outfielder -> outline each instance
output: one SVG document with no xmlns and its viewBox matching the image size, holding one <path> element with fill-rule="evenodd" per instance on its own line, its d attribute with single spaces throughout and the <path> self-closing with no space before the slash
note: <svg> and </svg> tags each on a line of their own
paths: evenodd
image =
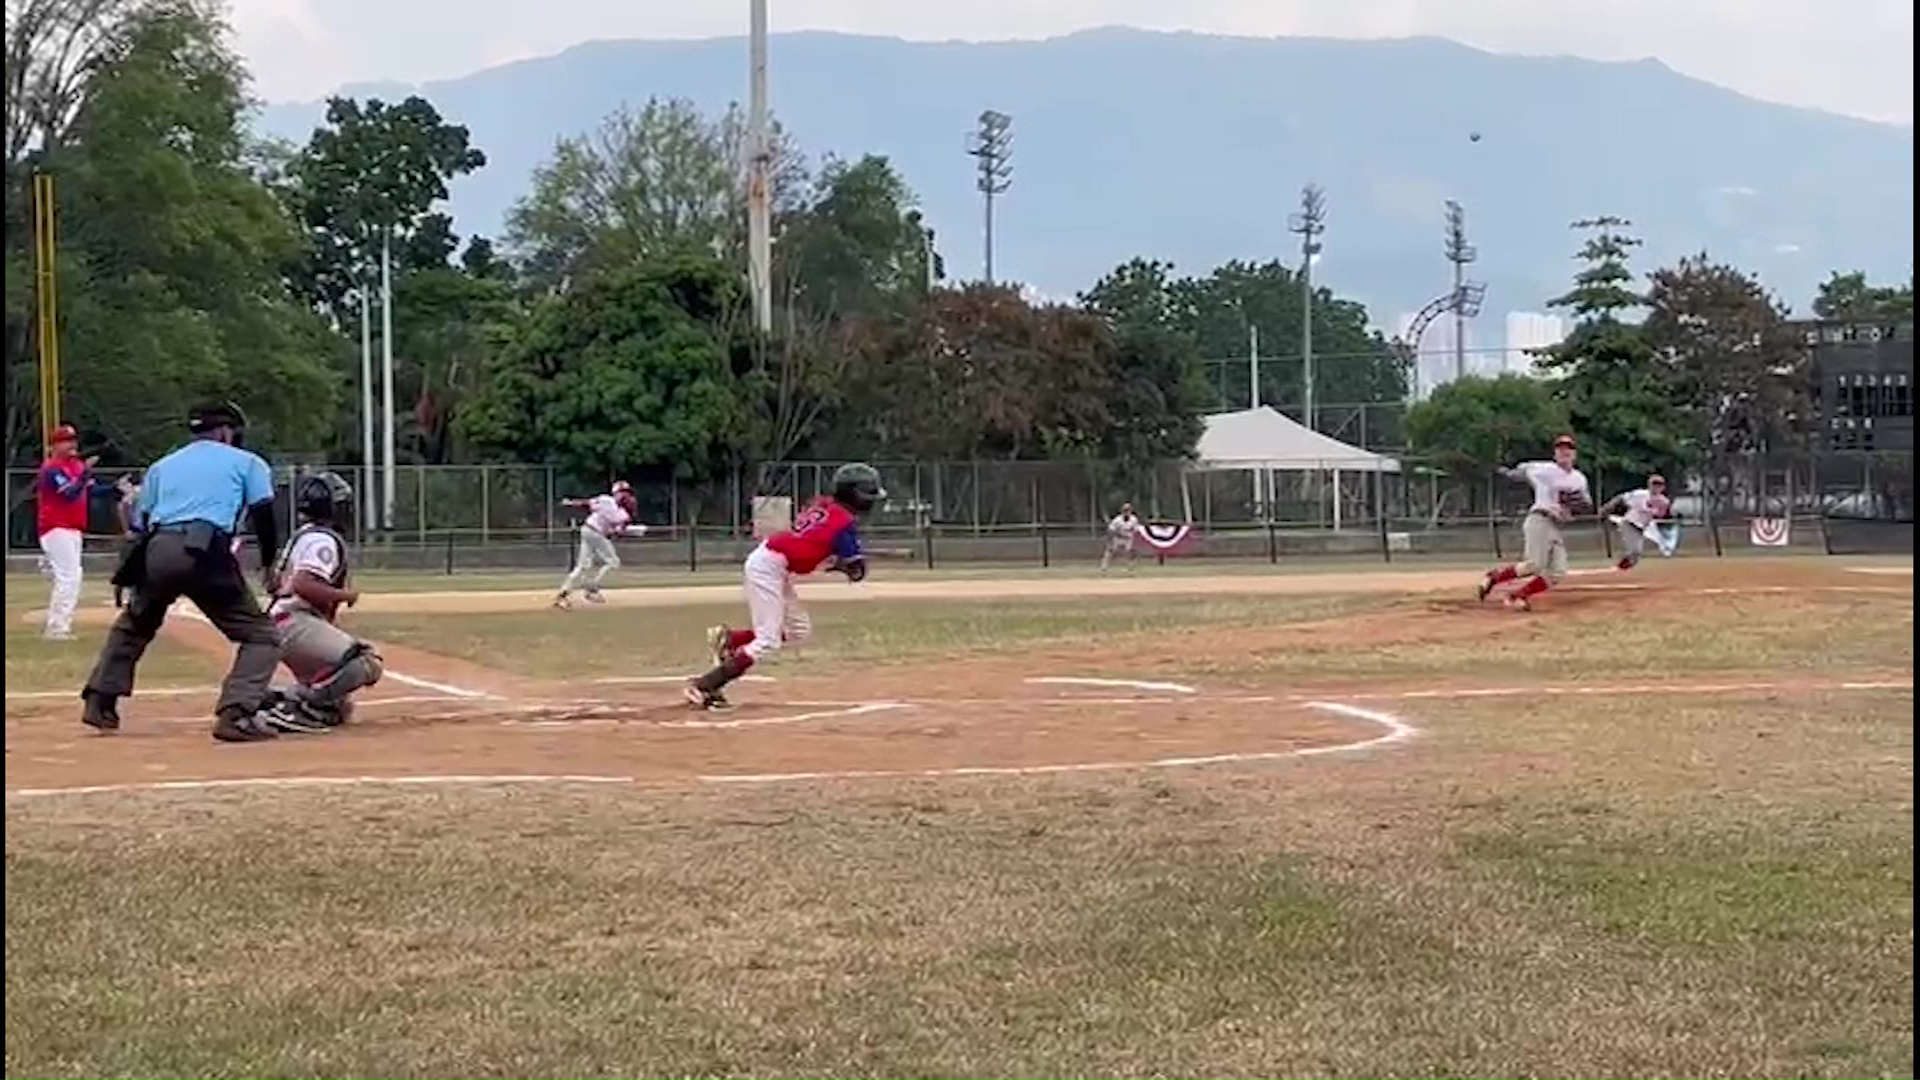
<svg viewBox="0 0 1920 1080">
<path fill-rule="evenodd" d="M 1128 570 L 1132 572 L 1135 562 L 1134 546 L 1140 523 L 1130 502 L 1122 505 L 1118 514 L 1109 521 L 1106 528 L 1106 544 L 1100 562 L 1100 571 L 1104 574 L 1108 569 L 1112 558 L 1117 554 L 1126 556 Z"/>
<path fill-rule="evenodd" d="M 1592 511 L 1592 499 L 1587 478 L 1575 466 L 1577 451 L 1573 436 L 1563 435 L 1554 440 L 1552 461 L 1527 462 L 1502 472 L 1509 478 L 1526 482 L 1532 487 L 1533 502 L 1523 522 L 1524 560 L 1489 571 L 1477 589 L 1478 598 L 1484 601 L 1492 589 L 1520 578 L 1527 579 L 1503 600 L 1507 608 L 1529 610 L 1531 597 L 1540 594 L 1567 575 L 1568 561 L 1562 526 L 1573 517 Z"/>
<path fill-rule="evenodd" d="M 1632 570 L 1642 558 L 1646 542 L 1651 540 L 1663 554 L 1671 555 L 1669 543 L 1661 533 L 1659 523 L 1671 516 L 1671 503 L 1666 493 L 1666 482 L 1662 476 L 1654 474 L 1647 477 L 1646 486 L 1616 495 L 1600 510 L 1617 529 L 1622 543 L 1623 555 L 1616 565 L 1622 571 Z"/>
<path fill-rule="evenodd" d="M 263 716 L 271 727 L 284 732 L 321 732 L 345 723 L 351 715 L 351 694 L 380 681 L 384 664 L 374 646 L 345 632 L 336 623 L 338 609 L 355 605 L 360 593 L 352 587 L 346 543 L 337 529 L 353 506 L 354 494 L 347 481 L 334 472 L 318 472 L 300 478 L 292 495 L 301 523 L 273 571 L 273 600 L 268 610 L 281 644 L 281 659 L 297 681 L 291 688 L 274 690 Z"/>
<path fill-rule="evenodd" d="M 586 600 L 591 603 L 605 603 L 599 585 L 608 572 L 619 567 L 620 560 L 613 543 L 615 537 L 644 535 L 647 527 L 632 521 L 638 504 L 627 481 L 615 481 L 609 493 L 586 499 L 562 499 L 562 506 L 587 509 L 588 514 L 580 529 L 580 541 L 576 560 L 553 603 L 556 608 L 567 609 L 571 607 L 570 593 L 584 585 Z"/>
<path fill-rule="evenodd" d="M 791 529 L 770 535 L 748 557 L 744 565 L 744 583 L 752 629 L 734 630 L 722 625 L 709 629 L 709 644 L 716 666 L 686 685 L 685 696 L 694 709 L 726 708 L 724 687 L 746 673 L 755 663 L 789 643 L 797 644 L 809 638 L 811 619 L 799 602 L 794 581 L 823 567 L 845 574 L 851 583 L 864 580 L 868 571 L 857 533 L 858 519 L 886 497 L 877 471 L 867 464 L 851 463 L 840 466 L 832 477 L 832 495 L 819 497 L 799 514 Z"/>
</svg>

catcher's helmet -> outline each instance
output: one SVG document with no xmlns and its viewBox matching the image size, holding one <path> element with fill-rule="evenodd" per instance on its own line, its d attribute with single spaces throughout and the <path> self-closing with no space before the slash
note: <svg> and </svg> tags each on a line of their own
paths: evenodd
<svg viewBox="0 0 1920 1080">
<path fill-rule="evenodd" d="M 329 470 L 304 474 L 295 484 L 293 499 L 297 513 L 308 520 L 331 523 L 341 520 L 353 505 L 354 495 L 351 485 L 337 473 Z"/>
<path fill-rule="evenodd" d="M 842 465 L 834 473 L 832 479 L 832 498 L 855 513 L 866 513 L 886 497 L 886 493 L 881 484 L 879 473 L 869 464 L 855 462 Z"/>
</svg>

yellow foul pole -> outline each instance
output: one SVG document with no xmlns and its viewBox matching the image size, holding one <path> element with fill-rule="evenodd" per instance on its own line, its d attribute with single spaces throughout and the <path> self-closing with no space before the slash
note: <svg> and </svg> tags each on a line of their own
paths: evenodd
<svg viewBox="0 0 1920 1080">
<path fill-rule="evenodd" d="M 56 239 L 53 177 L 37 172 L 33 178 L 34 235 L 35 243 L 35 290 L 37 305 L 37 336 L 43 445 L 50 443 L 53 430 L 61 421 L 58 316 L 55 271 Z"/>
</svg>

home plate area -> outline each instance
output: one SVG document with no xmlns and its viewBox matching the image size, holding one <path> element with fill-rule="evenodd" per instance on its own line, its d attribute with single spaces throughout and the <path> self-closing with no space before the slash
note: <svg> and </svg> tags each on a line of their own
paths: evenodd
<svg viewBox="0 0 1920 1080">
<path fill-rule="evenodd" d="M 331 733 L 241 746 L 215 745 L 206 734 L 211 693 L 201 688 L 142 694 L 126 703 L 122 733 L 96 737 L 78 725 L 72 700 L 11 700 L 8 709 L 8 797 L 88 790 L 186 789 L 281 782 L 456 783 L 544 779 L 646 783 L 786 783 L 879 777 L 924 778 L 1112 771 L 1268 762 L 1385 747 L 1415 733 L 1404 721 L 1370 706 L 1274 693 L 1216 691 L 1169 681 L 1065 676 L 1003 676 L 953 667 L 921 673 L 878 671 L 861 680 L 856 700 L 846 679 L 749 679 L 730 689 L 733 709 L 694 712 L 678 699 L 679 676 L 641 676 L 586 684 L 591 693 L 568 697 L 527 688 L 476 691 L 447 685 L 431 691 L 389 679 L 361 701 L 354 723 Z"/>
</svg>

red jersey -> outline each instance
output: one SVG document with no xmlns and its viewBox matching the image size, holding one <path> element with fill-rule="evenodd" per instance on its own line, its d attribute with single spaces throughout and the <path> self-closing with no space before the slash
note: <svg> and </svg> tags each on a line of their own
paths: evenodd
<svg viewBox="0 0 1920 1080">
<path fill-rule="evenodd" d="M 37 482 L 37 532 L 42 535 L 54 529 L 69 529 L 84 532 L 88 524 L 88 500 L 92 487 L 91 471 L 85 461 L 77 457 L 65 458 L 49 458 L 42 465 Z"/>
<path fill-rule="evenodd" d="M 861 556 L 856 529 L 857 520 L 851 512 L 828 496 L 819 496 L 798 515 L 792 528 L 768 537 L 764 546 L 786 557 L 789 573 L 810 574 L 829 557 L 849 560 Z"/>
</svg>

